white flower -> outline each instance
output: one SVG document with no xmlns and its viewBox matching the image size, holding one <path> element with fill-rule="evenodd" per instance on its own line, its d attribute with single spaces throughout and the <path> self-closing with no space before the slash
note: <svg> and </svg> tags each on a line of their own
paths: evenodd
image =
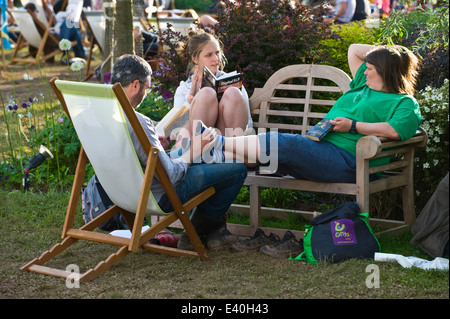
<svg viewBox="0 0 450 319">
<path fill-rule="evenodd" d="M 66 39 L 63 39 L 59 42 L 59 46 L 60 50 L 65 51 L 70 50 L 71 48 L 71 43 L 70 41 Z"/>
<path fill-rule="evenodd" d="M 71 64 L 71 70 L 74 71 L 79 71 L 84 67 L 84 63 L 81 61 L 76 61 Z"/>
</svg>

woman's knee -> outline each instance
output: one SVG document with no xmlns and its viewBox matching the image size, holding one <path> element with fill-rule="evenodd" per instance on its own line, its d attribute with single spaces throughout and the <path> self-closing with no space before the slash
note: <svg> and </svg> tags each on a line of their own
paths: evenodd
<svg viewBox="0 0 450 319">
<path fill-rule="evenodd" d="M 212 88 L 208 87 L 204 87 L 196 94 L 195 99 L 198 101 L 205 101 L 209 102 L 213 101 L 217 101 L 217 96 L 216 91 Z"/>
<path fill-rule="evenodd" d="M 221 102 L 231 102 L 235 103 L 238 102 L 242 102 L 244 103 L 245 101 L 241 92 L 237 87 L 231 87 L 227 89 L 226 89 L 222 97 Z"/>
</svg>

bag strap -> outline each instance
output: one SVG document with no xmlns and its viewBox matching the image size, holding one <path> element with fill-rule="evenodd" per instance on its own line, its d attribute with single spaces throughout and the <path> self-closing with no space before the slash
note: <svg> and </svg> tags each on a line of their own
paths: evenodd
<svg viewBox="0 0 450 319">
<path fill-rule="evenodd" d="M 312 251 L 311 241 L 311 237 L 312 229 L 315 227 L 312 225 L 307 225 L 309 224 L 305 225 L 305 231 L 303 241 L 303 245 L 304 251 L 294 258 L 290 257 L 289 259 L 301 261 L 305 261 L 312 265 L 317 264 L 318 262 L 314 257 Z"/>
<path fill-rule="evenodd" d="M 106 193 L 101 184 L 96 174 L 95 177 L 95 182 L 101 199 L 105 207 L 107 208 L 115 204 L 113 204 L 113 203 Z"/>
<path fill-rule="evenodd" d="M 369 230 L 375 239 L 376 243 L 377 242 L 379 250 L 381 251 L 381 246 L 378 240 L 378 239 L 373 232 L 373 231 L 369 224 L 369 213 L 359 213 L 358 215 L 361 220 L 363 220 Z"/>
</svg>

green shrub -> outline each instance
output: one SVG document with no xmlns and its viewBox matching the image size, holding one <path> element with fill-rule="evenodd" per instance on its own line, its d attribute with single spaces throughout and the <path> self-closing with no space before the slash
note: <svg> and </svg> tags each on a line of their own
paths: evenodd
<svg viewBox="0 0 450 319">
<path fill-rule="evenodd" d="M 429 86 L 419 92 L 416 96 L 421 109 L 422 116 L 424 120 L 421 126 L 425 129 L 428 135 L 428 142 L 427 147 L 418 151 L 415 158 L 415 169 L 414 176 L 417 199 L 416 203 L 419 209 L 424 206 L 435 190 L 441 179 L 445 177 L 449 170 L 449 81 L 447 78 L 441 88 L 434 88 Z"/>
<path fill-rule="evenodd" d="M 275 1 L 264 1 L 249 0 L 240 1 L 238 5 L 225 1 L 226 5 L 225 11 L 217 16 L 219 23 L 216 33 L 224 44 L 224 52 L 228 62 L 227 71 L 237 70 L 243 72 L 246 89 L 250 96 L 256 87 L 261 87 L 274 72 L 288 65 L 303 63 L 320 63 L 327 55 L 328 48 L 321 42 L 332 36 L 330 26 L 323 23 L 320 14 L 321 7 L 315 9 L 305 6 L 299 6 L 292 8 L 289 1 L 285 0 Z"/>
<path fill-rule="evenodd" d="M 171 109 L 173 102 L 173 92 L 170 90 L 163 90 L 164 94 L 160 94 L 158 89 L 156 88 L 152 92 L 147 95 L 144 100 L 140 105 L 137 111 L 147 116 L 154 121 L 160 121 L 167 113 Z"/>
<path fill-rule="evenodd" d="M 395 44 L 403 45 L 409 48 L 422 59 L 420 74 L 417 89 L 421 90 L 430 85 L 436 87 L 442 86 L 449 73 L 448 45 L 449 41 L 449 0 L 442 0 L 439 5 L 433 8 L 423 9 L 419 7 L 409 12 L 397 11 L 399 10 L 392 11 L 389 17 L 382 20 L 379 28 L 374 29 L 374 33 L 379 42 L 390 45 Z"/>
<path fill-rule="evenodd" d="M 213 0 L 175 0 L 175 8 L 178 9 L 191 9 L 195 10 L 198 14 L 200 14 L 208 12 L 208 9 L 213 5 L 215 1 Z"/>
<path fill-rule="evenodd" d="M 351 73 L 348 64 L 348 49 L 350 45 L 354 43 L 369 44 L 374 44 L 376 40 L 374 33 L 374 28 L 368 27 L 365 22 L 355 22 L 347 24 L 337 24 L 330 26 L 335 35 L 336 36 L 321 42 L 328 48 L 327 57 L 320 63 L 334 66 L 344 71 L 350 75 Z"/>
</svg>

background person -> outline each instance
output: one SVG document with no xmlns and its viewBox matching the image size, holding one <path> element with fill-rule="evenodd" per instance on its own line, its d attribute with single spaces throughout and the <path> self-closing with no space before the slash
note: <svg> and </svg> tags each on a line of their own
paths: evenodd
<svg viewBox="0 0 450 319">
<path fill-rule="evenodd" d="M 351 22 L 355 11 L 356 5 L 356 0 L 336 0 L 336 7 L 335 9 L 334 16 L 330 18 L 324 19 L 324 22 L 329 23 L 347 23 Z"/>
<path fill-rule="evenodd" d="M 181 81 L 175 93 L 174 100 L 174 108 L 180 108 L 184 104 L 190 106 L 190 118 L 193 120 L 200 120 L 207 126 L 217 128 L 223 134 L 227 136 L 232 135 L 243 135 L 247 128 L 252 128 L 252 123 L 247 92 L 243 86 L 241 90 L 235 87 L 228 88 L 223 94 L 222 99 L 218 100 L 215 90 L 209 87 L 202 88 L 203 72 L 203 66 L 208 67 L 216 76 L 220 76 L 224 74 L 223 69 L 226 63 L 221 42 L 213 35 L 209 33 L 199 33 L 191 32 L 188 41 L 184 46 L 181 53 L 185 55 L 189 61 L 188 69 L 192 75 L 185 81 Z M 240 129 L 232 132 L 226 128 L 235 129 Z"/>
</svg>

